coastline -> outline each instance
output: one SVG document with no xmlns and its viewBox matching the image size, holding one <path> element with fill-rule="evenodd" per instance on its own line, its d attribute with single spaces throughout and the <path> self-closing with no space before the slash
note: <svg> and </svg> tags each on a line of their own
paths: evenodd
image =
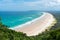
<svg viewBox="0 0 60 40">
<path fill-rule="evenodd" d="M 26 23 L 26 24 L 15 26 L 17 27 L 11 29 L 14 30 L 18 32 L 22 32 L 27 34 L 27 36 L 31 36 L 38 35 L 38 34 L 43 32 L 44 31 L 49 28 L 49 26 L 54 22 L 52 21 L 56 21 L 55 20 L 52 14 L 45 12 L 44 11 L 43 15 L 38 18 L 35 19 L 31 21 Z M 53 26 L 53 25 L 52 24 L 52 26 Z"/>
<path fill-rule="evenodd" d="M 36 21 L 37 20 L 41 19 L 44 15 L 45 15 L 47 14 L 43 13 L 44 14 L 39 17 L 32 20 L 20 25 L 10 28 L 9 29 L 15 30 L 13 29 L 18 28 L 22 27 L 26 25 L 28 25 Z"/>
</svg>

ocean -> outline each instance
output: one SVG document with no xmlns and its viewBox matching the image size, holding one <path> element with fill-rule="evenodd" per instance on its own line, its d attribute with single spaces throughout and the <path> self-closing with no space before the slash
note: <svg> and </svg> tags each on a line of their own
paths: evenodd
<svg viewBox="0 0 60 40">
<path fill-rule="evenodd" d="M 29 11 L 21 11 L 17 12 L 11 11 L 2 11 L 0 12 L 0 16 L 2 19 L 2 23 L 7 26 L 9 27 L 7 28 L 11 28 L 16 26 L 21 25 L 25 23 L 33 20 L 41 16 L 42 15 L 44 14 L 41 12 Z"/>
</svg>

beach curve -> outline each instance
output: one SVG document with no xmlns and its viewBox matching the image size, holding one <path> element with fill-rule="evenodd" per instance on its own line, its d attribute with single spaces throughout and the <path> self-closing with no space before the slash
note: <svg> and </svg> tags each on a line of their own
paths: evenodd
<svg viewBox="0 0 60 40">
<path fill-rule="evenodd" d="M 48 28 L 55 20 L 54 16 L 51 14 L 47 12 L 42 12 L 44 13 L 41 17 L 37 18 L 32 21 L 22 25 L 19 25 L 14 28 L 11 29 L 14 30 L 18 32 L 22 32 L 27 34 L 27 36 L 34 36 L 39 34 L 40 33 L 41 33 L 47 29 L 48 29 Z M 55 24 L 55 23 L 54 22 L 54 24 Z M 52 26 L 53 26 L 53 25 L 52 24 Z"/>
</svg>

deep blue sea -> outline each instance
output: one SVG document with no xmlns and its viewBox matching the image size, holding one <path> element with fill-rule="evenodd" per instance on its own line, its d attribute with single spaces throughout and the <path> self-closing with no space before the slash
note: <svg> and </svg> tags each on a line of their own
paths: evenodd
<svg viewBox="0 0 60 40">
<path fill-rule="evenodd" d="M 32 11 L 34 12 L 30 11 L 28 11 L 24 12 L 26 11 L 22 12 L 24 11 L 19 12 L 15 12 L 7 11 L 1 11 L 0 14 L 1 19 L 2 17 L 2 22 L 3 24 L 8 26 L 10 28 L 15 27 L 15 26 L 23 24 L 36 18 L 40 17 L 43 13 L 41 12 L 36 12 Z"/>
</svg>

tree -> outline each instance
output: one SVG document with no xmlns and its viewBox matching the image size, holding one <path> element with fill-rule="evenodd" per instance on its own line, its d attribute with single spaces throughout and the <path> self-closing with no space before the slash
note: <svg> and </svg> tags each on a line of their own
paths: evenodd
<svg viewBox="0 0 60 40">
<path fill-rule="evenodd" d="M 2 26 L 2 18 L 0 16 L 0 26 Z"/>
</svg>

